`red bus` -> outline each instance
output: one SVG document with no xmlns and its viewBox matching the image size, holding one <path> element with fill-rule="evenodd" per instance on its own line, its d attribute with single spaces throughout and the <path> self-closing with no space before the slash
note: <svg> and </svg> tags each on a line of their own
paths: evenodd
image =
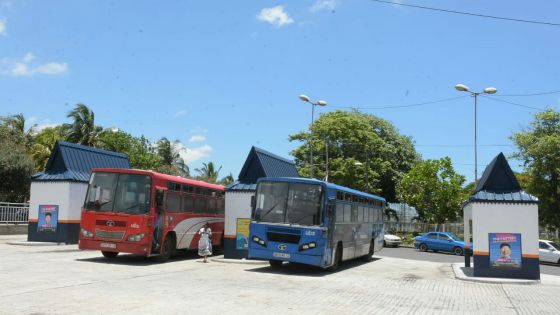
<svg viewBox="0 0 560 315">
<path fill-rule="evenodd" d="M 198 248 L 198 230 L 208 222 L 213 232 L 212 241 L 213 246 L 223 246 L 224 212 L 224 186 L 143 170 L 121 169 L 94 169 L 91 176 L 86 197 L 82 211 L 79 244 L 80 249 L 100 250 L 106 258 L 115 258 L 119 252 L 155 256 L 164 262 L 179 249 L 189 250 Z"/>
</svg>

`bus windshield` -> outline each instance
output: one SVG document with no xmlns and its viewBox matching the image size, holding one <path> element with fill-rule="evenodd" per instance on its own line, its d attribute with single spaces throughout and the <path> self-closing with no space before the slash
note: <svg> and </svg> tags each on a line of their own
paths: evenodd
<svg viewBox="0 0 560 315">
<path fill-rule="evenodd" d="M 254 219 L 261 222 L 297 224 L 306 226 L 321 225 L 321 220 L 320 216 L 322 205 L 322 186 L 313 184 L 290 183 L 284 182 L 261 182 L 257 190 L 257 198 Z"/>
<path fill-rule="evenodd" d="M 115 173 L 104 173 L 100 172 L 93 174 L 89 185 L 84 208 L 88 210 L 93 210 L 101 212 L 110 212 L 134 214 L 144 214 L 149 212 L 150 204 L 151 178 L 146 175 Z"/>
</svg>

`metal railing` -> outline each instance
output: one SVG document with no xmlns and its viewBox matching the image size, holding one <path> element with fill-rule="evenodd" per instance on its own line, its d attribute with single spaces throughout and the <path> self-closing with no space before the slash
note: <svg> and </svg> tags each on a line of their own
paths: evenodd
<svg viewBox="0 0 560 315">
<path fill-rule="evenodd" d="M 19 224 L 28 222 L 29 210 L 29 203 L 14 203 L 0 202 L 0 223 L 13 224 Z"/>
<path fill-rule="evenodd" d="M 391 221 L 385 221 L 385 232 L 388 233 L 392 231 L 397 232 L 411 233 L 415 232 L 420 233 L 424 233 L 434 231 L 447 232 L 451 232 L 461 236 L 464 234 L 463 223 L 459 222 L 451 223 L 438 224 L 418 223 L 403 223 Z"/>
</svg>

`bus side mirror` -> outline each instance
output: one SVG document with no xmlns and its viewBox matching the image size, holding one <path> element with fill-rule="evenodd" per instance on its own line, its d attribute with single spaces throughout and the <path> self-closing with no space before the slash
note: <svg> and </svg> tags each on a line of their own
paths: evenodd
<svg viewBox="0 0 560 315">
<path fill-rule="evenodd" d="M 164 198 L 164 194 L 163 190 L 157 190 L 156 193 L 155 200 L 156 210 L 162 210 L 163 208 Z"/>
<path fill-rule="evenodd" d="M 256 200 L 254 195 L 252 196 L 251 197 L 251 208 L 254 209 L 256 205 Z"/>
</svg>

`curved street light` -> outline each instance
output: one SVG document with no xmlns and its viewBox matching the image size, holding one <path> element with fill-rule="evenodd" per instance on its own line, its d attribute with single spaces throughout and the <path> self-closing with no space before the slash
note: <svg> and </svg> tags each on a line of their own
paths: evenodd
<svg viewBox="0 0 560 315">
<path fill-rule="evenodd" d="M 299 96 L 300 101 L 306 102 L 312 105 L 312 113 L 310 131 L 310 140 L 309 138 L 308 143 L 310 150 L 310 178 L 314 178 L 313 152 L 312 142 L 313 136 L 313 131 L 312 127 L 314 120 L 314 110 L 315 106 L 326 106 L 327 102 L 323 100 L 320 100 L 316 102 L 311 101 L 311 99 L 306 95 L 303 94 Z"/>
<path fill-rule="evenodd" d="M 478 95 L 483 94 L 495 94 L 498 90 L 494 87 L 490 87 L 484 88 L 482 92 L 472 92 L 469 87 L 463 84 L 458 84 L 454 86 L 457 91 L 470 93 L 473 98 L 474 96 L 474 139 L 475 145 L 474 143 L 475 163 L 475 188 L 478 180 L 477 163 L 477 99 Z"/>
</svg>

